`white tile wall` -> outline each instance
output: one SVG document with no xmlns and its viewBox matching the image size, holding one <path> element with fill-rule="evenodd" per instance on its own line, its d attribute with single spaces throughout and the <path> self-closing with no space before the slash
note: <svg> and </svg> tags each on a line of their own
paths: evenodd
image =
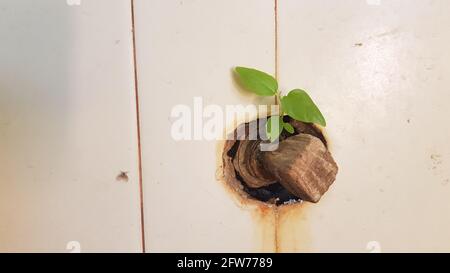
<svg viewBox="0 0 450 273">
<path fill-rule="evenodd" d="M 55 0 L 25 1 L 1 0 L 0 5 L 0 244 L 0 251 L 46 251 L 65 252 L 69 241 L 79 241 L 82 251 L 141 251 L 139 213 L 136 131 L 131 33 L 130 1 L 114 0 L 81 1 L 81 6 L 70 6 L 64 1 Z M 127 171 L 131 181 L 125 184 L 115 180 L 120 171 Z"/>
<path fill-rule="evenodd" d="M 139 80 L 142 122 L 143 160 L 147 250 L 168 252 L 179 251 L 256 251 L 262 248 L 259 228 L 255 227 L 250 212 L 240 209 L 216 178 L 217 141 L 174 141 L 170 134 L 172 122 L 170 118 L 172 108 L 178 104 L 193 105 L 194 96 L 203 97 L 205 104 L 252 104 L 257 98 L 238 93 L 231 76 L 231 69 L 237 65 L 255 66 L 267 71 L 274 71 L 274 53 L 273 9 L 273 2 L 256 0 L 248 1 L 153 1 L 141 0 L 136 2 L 136 25 Z"/>
<path fill-rule="evenodd" d="M 450 205 L 449 128 L 448 115 L 450 56 L 448 49 L 449 1 L 391 0 L 329 0 L 309 1 L 279 0 L 279 81 L 284 91 L 300 87 L 308 90 L 326 116 L 331 149 L 341 169 L 336 183 L 319 204 L 280 209 L 276 247 L 273 214 L 262 222 L 254 208 L 241 207 L 216 179 L 217 141 L 176 142 L 170 136 L 170 112 L 175 104 L 193 106 L 193 97 L 202 96 L 206 105 L 269 103 L 239 92 L 231 77 L 231 68 L 237 65 L 250 66 L 274 73 L 274 0 L 135 0 L 137 66 L 141 117 L 146 249 L 151 252 L 208 251 L 344 251 L 367 252 L 377 248 L 382 251 L 449 251 Z M 85 0 L 68 2 L 64 0 L 0 0 L 0 251 L 48 251 L 65 252 L 69 241 L 79 241 L 82 251 L 141 251 L 138 160 L 131 11 L 131 0 Z M 128 171 L 129 183 L 115 181 L 120 171 Z"/>
<path fill-rule="evenodd" d="M 444 75 L 450 73 L 450 55 L 447 49 L 450 39 L 450 34 L 448 30 L 450 5 L 449 1 L 409 1 L 403 0 L 379 1 L 379 5 L 368 5 L 366 1 L 353 0 L 339 1 L 324 0 L 316 1 L 281 0 L 279 6 L 280 28 L 280 80 L 283 87 L 301 87 L 307 89 L 321 107 L 328 121 L 328 129 L 333 153 L 340 167 L 338 179 L 332 189 L 318 205 L 303 209 L 302 231 L 295 236 L 304 240 L 304 245 L 293 246 L 287 241 L 285 251 L 303 250 L 312 251 L 366 251 L 367 242 L 379 241 L 382 251 L 449 251 L 450 205 L 448 197 L 450 193 L 450 149 L 448 141 L 450 135 L 449 110 L 446 104 L 450 99 L 450 79 Z M 300 233 L 308 230 L 307 240 Z"/>
</svg>

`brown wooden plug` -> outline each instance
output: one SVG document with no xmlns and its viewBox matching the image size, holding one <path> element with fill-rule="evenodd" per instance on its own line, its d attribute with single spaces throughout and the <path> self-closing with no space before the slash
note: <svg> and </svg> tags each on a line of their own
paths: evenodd
<svg viewBox="0 0 450 273">
<path fill-rule="evenodd" d="M 335 180 L 338 171 L 338 167 L 324 143 L 318 138 L 308 134 L 300 134 L 288 138 L 280 143 L 279 147 L 276 151 L 268 152 L 264 152 L 262 156 L 262 162 L 265 168 L 290 192 L 303 200 L 315 203 L 317 203 Z"/>
</svg>

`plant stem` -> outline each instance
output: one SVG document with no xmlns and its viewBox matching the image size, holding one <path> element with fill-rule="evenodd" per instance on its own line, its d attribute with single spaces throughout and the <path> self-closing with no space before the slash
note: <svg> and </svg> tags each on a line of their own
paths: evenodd
<svg viewBox="0 0 450 273">
<path fill-rule="evenodd" d="M 275 93 L 276 103 L 279 107 L 279 116 L 282 117 L 284 113 L 283 112 L 281 101 L 281 95 L 279 91 L 277 91 L 276 95 Z"/>
</svg>

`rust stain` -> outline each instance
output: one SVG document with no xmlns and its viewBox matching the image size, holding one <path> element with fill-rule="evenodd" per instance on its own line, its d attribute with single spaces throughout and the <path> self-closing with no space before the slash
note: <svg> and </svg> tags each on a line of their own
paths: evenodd
<svg viewBox="0 0 450 273">
<path fill-rule="evenodd" d="M 240 182 L 229 177 L 226 177 L 226 171 L 223 157 L 223 153 L 229 149 L 229 142 L 225 141 L 218 142 L 216 156 L 217 164 L 216 178 L 220 183 L 224 189 L 232 198 L 242 211 L 249 210 L 253 221 L 255 225 L 253 239 L 255 243 L 255 252 L 277 252 L 277 248 L 278 248 L 276 240 L 277 229 L 277 207 L 251 198 L 243 190 L 240 186 Z"/>
<path fill-rule="evenodd" d="M 250 211 L 251 216 L 254 223 L 254 230 L 255 252 L 273 252 L 277 253 L 294 252 L 312 252 L 312 246 L 310 226 L 308 219 L 311 208 L 314 204 L 306 202 L 287 204 L 280 206 L 265 203 L 261 201 L 254 199 L 245 192 L 240 181 L 231 175 L 235 171 L 232 163 L 226 161 L 231 160 L 228 156 L 224 156 L 231 148 L 235 144 L 231 141 L 223 140 L 218 142 L 216 149 L 216 156 L 217 166 L 216 179 L 230 195 L 237 205 L 244 211 Z M 329 150 L 332 150 L 332 144 L 328 135 L 323 127 L 313 125 L 314 128 L 321 133 Z M 228 135 L 230 132 L 234 132 L 242 121 L 238 119 L 224 131 L 224 136 Z M 232 170 L 227 170 L 227 168 L 233 168 Z"/>
<path fill-rule="evenodd" d="M 327 132 L 324 127 L 322 127 L 318 125 L 313 124 L 313 128 L 314 126 L 322 135 L 325 141 L 325 144 L 327 148 L 331 153 L 333 149 L 333 142 L 331 141 L 329 136 Z"/>
<path fill-rule="evenodd" d="M 254 225 L 254 230 L 255 252 L 273 252 L 277 253 L 292 252 L 309 252 L 312 250 L 310 226 L 308 220 L 308 215 L 313 204 L 305 202 L 289 204 L 278 206 L 270 204 L 254 199 L 245 192 L 240 181 L 233 175 L 234 169 L 231 159 L 227 154 L 234 144 L 233 141 L 222 140 L 217 143 L 216 150 L 216 161 L 218 167 L 216 171 L 216 179 L 230 195 L 241 210 L 250 212 Z M 314 126 L 323 136 L 329 150 L 331 143 L 328 136 L 323 128 L 319 126 Z M 236 122 L 226 129 L 224 135 L 234 132 L 240 122 Z"/>
<path fill-rule="evenodd" d="M 277 238 L 276 236 L 277 247 L 276 252 L 280 253 L 305 252 L 311 251 L 311 239 L 308 221 L 308 207 L 312 205 L 312 204 L 305 202 L 281 206 L 277 208 L 278 212 L 277 217 Z"/>
<path fill-rule="evenodd" d="M 290 204 L 279 206 L 268 204 L 252 198 L 239 187 L 240 182 L 236 181 L 233 184 L 233 180 L 226 176 L 225 165 L 223 159 L 223 155 L 224 151 L 228 150 L 230 144 L 225 141 L 220 141 L 217 146 L 217 167 L 216 178 L 233 199 L 238 206 L 244 211 L 250 211 L 251 216 L 255 226 L 254 232 L 255 252 L 272 252 L 276 253 L 291 252 L 309 252 L 311 249 L 311 242 L 308 221 L 308 209 L 312 204 L 305 202 Z"/>
<path fill-rule="evenodd" d="M 276 236 L 276 231 L 277 223 L 276 225 L 277 213 L 277 207 L 270 207 L 261 205 L 254 208 L 251 213 L 253 222 L 255 223 L 254 227 L 254 232 L 255 252 L 259 252 L 270 253 L 276 252 L 277 247 Z"/>
<path fill-rule="evenodd" d="M 310 252 L 312 249 L 312 243 L 308 220 L 308 215 L 310 211 L 311 203 L 303 202 L 278 206 L 268 204 L 252 198 L 244 191 L 239 181 L 234 177 L 227 177 L 227 172 L 226 168 L 234 164 L 226 164 L 223 154 L 230 149 L 230 142 L 223 140 L 218 143 L 217 148 L 217 166 L 216 179 L 220 181 L 225 190 L 230 194 L 242 210 L 246 210 L 250 209 L 252 218 L 255 224 L 254 237 L 256 244 L 255 252 L 273 252 L 277 253 L 290 252 Z M 279 81 L 279 45 L 278 0 L 274 0 L 274 27 L 275 37 L 274 42 L 275 56 L 274 60 L 275 64 L 275 78 Z M 331 152 L 332 144 L 328 135 L 322 127 L 314 125 L 315 129 L 322 134 L 327 147 Z M 236 120 L 235 123 L 225 130 L 224 136 L 234 131 L 239 124 L 244 123 L 242 120 Z M 275 104 L 279 103 L 275 98 Z"/>
<path fill-rule="evenodd" d="M 216 175 L 216 180 L 220 182 L 223 187 L 233 198 L 241 208 L 255 207 L 262 211 L 266 211 L 267 208 L 271 208 L 272 206 L 258 200 L 251 198 L 247 193 L 243 191 L 240 181 L 233 177 L 228 177 L 227 174 L 226 165 L 223 158 L 224 151 L 229 150 L 230 143 L 224 140 L 223 141 L 219 141 L 216 147 L 216 162 L 217 166 Z M 228 164 L 229 169 L 234 165 Z"/>
</svg>

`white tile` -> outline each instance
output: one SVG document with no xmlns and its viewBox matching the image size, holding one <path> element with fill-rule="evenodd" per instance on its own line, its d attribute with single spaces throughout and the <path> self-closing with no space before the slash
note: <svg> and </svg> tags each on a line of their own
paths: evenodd
<svg viewBox="0 0 450 273">
<path fill-rule="evenodd" d="M 143 161 L 147 250 L 169 252 L 190 251 L 262 251 L 263 247 L 250 209 L 240 208 L 216 177 L 217 141 L 186 141 L 176 142 L 171 136 L 171 109 L 178 104 L 193 105 L 194 96 L 202 97 L 205 104 L 247 104 L 258 102 L 256 97 L 240 94 L 233 82 L 231 69 L 238 65 L 257 67 L 270 73 L 274 71 L 274 52 L 273 1 L 243 1 L 237 0 L 227 1 L 211 0 L 160 1 L 136 0 L 136 27 L 140 98 L 141 104 Z"/>
<path fill-rule="evenodd" d="M 139 215 L 136 121 L 134 91 L 131 33 L 131 17 L 130 0 L 101 0 L 91 1 L 81 0 L 81 5 L 70 6 L 64 1 L 55 0 L 27 1 L 6 0 L 0 3 L 0 144 L 0 247 L 0 251 L 48 251 L 65 252 L 67 243 L 71 241 L 79 241 L 82 251 L 141 251 Z M 120 171 L 129 171 L 130 182 L 126 183 L 115 181 Z"/>
<path fill-rule="evenodd" d="M 281 251 L 346 251 L 369 252 L 366 248 L 368 241 L 379 241 L 382 251 L 448 251 L 450 246 L 450 202 L 448 197 L 450 193 L 450 149 L 448 143 L 450 128 L 448 102 L 450 98 L 449 86 L 450 56 L 447 45 L 450 41 L 450 34 L 448 30 L 450 1 L 378 1 L 380 5 L 373 5 L 373 1 L 354 0 L 338 1 L 302 1 L 286 0 L 279 3 L 280 31 L 280 82 L 287 92 L 291 88 L 306 88 L 326 115 L 332 151 L 340 167 L 338 178 L 331 190 L 319 204 L 301 208 L 302 219 L 292 217 L 290 236 L 281 239 Z M 297 244 L 291 244 L 288 240 L 298 239 Z"/>
</svg>

